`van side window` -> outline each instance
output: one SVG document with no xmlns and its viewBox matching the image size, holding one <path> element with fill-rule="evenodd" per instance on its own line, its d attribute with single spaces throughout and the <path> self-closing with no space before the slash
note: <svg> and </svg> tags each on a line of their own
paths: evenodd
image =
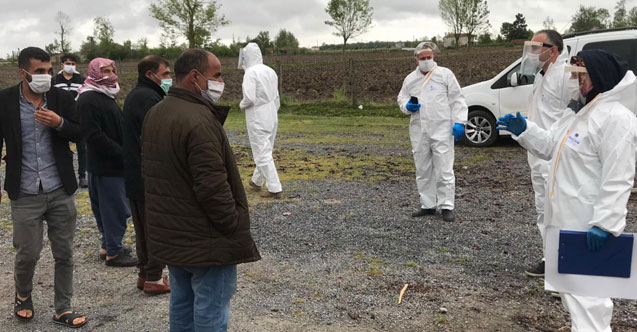
<svg viewBox="0 0 637 332">
<path fill-rule="evenodd" d="M 515 73 L 519 73 L 521 65 L 522 64 L 518 64 L 505 75 L 504 75 L 497 81 L 492 85 L 491 89 L 498 89 L 511 87 L 511 76 Z M 518 86 L 528 85 L 534 83 L 534 76 L 528 76 L 526 75 L 522 77 L 519 76 Z"/>
<path fill-rule="evenodd" d="M 598 42 L 594 42 L 586 44 L 583 48 L 583 50 L 594 49 L 601 49 L 609 51 L 614 53 L 621 57 L 628 62 L 629 69 L 636 73 L 637 73 L 637 39 L 626 39 L 624 40 L 618 40 Z"/>
</svg>

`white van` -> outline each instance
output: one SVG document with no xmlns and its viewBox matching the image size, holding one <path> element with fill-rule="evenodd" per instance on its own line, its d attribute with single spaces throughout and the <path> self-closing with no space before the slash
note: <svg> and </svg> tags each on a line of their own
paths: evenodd
<svg viewBox="0 0 637 332">
<path fill-rule="evenodd" d="M 463 91 L 469 110 L 468 120 L 463 141 L 467 145 L 477 147 L 484 147 L 492 145 L 499 135 L 510 135 L 509 131 L 496 131 L 496 119 L 508 113 L 514 113 L 519 111 L 526 116 L 532 91 L 533 78 L 526 80 L 519 80 L 520 58 L 492 79 L 464 87 Z M 626 60 L 630 69 L 637 74 L 637 27 L 630 27 L 569 34 L 563 36 L 564 46 L 569 52 L 569 56 L 576 55 L 580 50 L 593 49 L 603 49 L 613 52 Z M 622 103 L 635 112 L 637 108 L 637 86 L 635 86 L 635 93 Z"/>
</svg>

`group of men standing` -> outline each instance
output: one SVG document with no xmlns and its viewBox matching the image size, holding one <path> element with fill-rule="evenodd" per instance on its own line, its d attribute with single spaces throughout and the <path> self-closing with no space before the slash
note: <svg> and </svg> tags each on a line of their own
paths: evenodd
<svg viewBox="0 0 637 332">
<path fill-rule="evenodd" d="M 83 78 L 76 70 L 77 59 L 72 55 L 63 55 L 61 71 L 53 78 L 50 55 L 39 48 L 28 47 L 19 54 L 19 75 L 22 81 L 16 86 L 0 91 L 0 139 L 6 146 L 7 175 L 4 188 L 10 196 L 13 227 L 13 241 L 16 252 L 14 280 L 16 289 L 14 315 L 21 320 L 32 320 L 35 314 L 32 296 L 34 271 L 43 245 L 43 228 L 46 223 L 55 263 L 55 323 L 74 328 L 86 325 L 87 317 L 71 309 L 73 282 L 73 239 L 77 215 L 73 196 L 78 187 L 69 142 L 77 143 L 80 186 L 88 186 L 91 205 L 101 237 L 99 257 L 109 267 L 137 266 L 139 270 L 136 287 L 148 294 L 172 293 L 170 300 L 170 331 L 226 330 L 230 300 L 236 289 L 236 264 L 259 260 L 260 256 L 251 235 L 247 200 L 234 155 L 222 126 L 230 108 L 217 105 L 224 88 L 220 62 L 211 52 L 198 49 L 188 49 L 175 61 L 174 86 L 169 62 L 157 56 L 147 56 L 138 63 L 138 83 L 125 100 L 123 112 L 116 100 L 119 89 L 117 65 L 111 60 L 97 57 L 89 63 L 87 77 Z M 248 131 L 256 168 L 249 182 L 254 191 L 267 186 L 261 197 L 280 198 L 282 189 L 272 156 L 279 107 L 278 78 L 272 69 L 263 65 L 260 51 L 255 44 L 249 44 L 242 53 L 239 66 L 245 70 L 241 107 L 246 113 Z M 122 242 L 130 215 L 135 227 L 137 260 Z M 162 273 L 167 264 L 170 271 L 170 279 Z"/>
<path fill-rule="evenodd" d="M 236 265 L 261 259 L 250 232 L 248 203 L 231 146 L 223 127 L 230 108 L 217 105 L 225 87 L 220 62 L 212 53 L 199 49 L 187 49 L 175 62 L 173 75 L 168 61 L 156 56 L 146 56 L 138 65 L 138 83 L 125 100 L 123 112 L 116 100 L 119 89 L 116 62 L 101 57 L 91 60 L 85 80 L 76 72 L 74 56 L 63 57 L 63 69 L 53 81 L 50 56 L 40 48 L 28 47 L 19 54 L 19 85 L 0 91 L 0 137 L 6 144 L 7 173 L 5 187 L 11 201 L 15 263 L 15 316 L 24 320 L 33 319 L 32 280 L 42 246 L 45 220 L 55 262 L 55 323 L 76 328 L 88 323 L 86 316 L 71 310 L 73 282 L 73 238 L 77 214 L 73 196 L 77 186 L 69 142 L 86 143 L 86 169 L 89 176 L 83 176 L 81 155 L 79 181 L 88 186 L 91 205 L 101 236 L 100 258 L 109 266 L 139 266 L 137 287 L 150 295 L 170 292 L 170 331 L 226 330 L 228 324 L 230 300 L 236 289 Z M 529 58 L 536 71 L 528 121 L 518 113 L 500 118 L 498 123 L 528 150 L 537 214 L 537 223 L 544 244 L 547 227 L 588 231 L 589 250 L 598 250 L 609 236 L 619 236 L 625 225 L 627 199 L 633 184 L 637 135 L 636 117 L 617 101 L 636 78 L 615 55 L 602 51 L 583 51 L 570 59 L 558 32 L 543 29 L 532 38 Z M 410 115 L 410 135 L 421 207 L 411 217 L 434 215 L 440 210 L 444 221 L 454 221 L 454 142 L 463 136 L 468 110 L 454 73 L 434 62 L 435 44 L 421 43 L 414 51 L 417 68 L 405 79 L 397 101 L 402 112 Z M 256 167 L 248 185 L 265 197 L 280 197 L 282 189 L 272 155 L 277 128 L 277 112 L 280 105 L 276 72 L 264 65 L 259 47 L 251 43 L 241 50 L 238 67 L 245 70 L 240 108 L 245 111 L 249 138 Z M 571 315 L 573 331 L 610 331 L 613 301 L 562 293 L 563 304 Z M 128 217 L 132 215 L 136 233 L 138 260 L 122 243 Z M 544 262 L 527 271 L 529 276 L 544 276 Z M 167 264 L 171 279 L 162 273 Z M 571 130 L 579 131 L 573 139 Z"/>
</svg>

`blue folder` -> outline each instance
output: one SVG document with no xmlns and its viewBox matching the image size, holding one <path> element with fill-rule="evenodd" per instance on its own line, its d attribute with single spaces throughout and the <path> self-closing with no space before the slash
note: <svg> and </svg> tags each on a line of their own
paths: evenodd
<svg viewBox="0 0 637 332">
<path fill-rule="evenodd" d="M 633 247 L 634 238 L 632 234 L 623 234 L 618 237 L 610 236 L 599 251 L 593 252 L 588 250 L 586 242 L 586 232 L 560 230 L 559 240 L 558 263 L 558 273 L 611 277 L 630 278 Z"/>
</svg>

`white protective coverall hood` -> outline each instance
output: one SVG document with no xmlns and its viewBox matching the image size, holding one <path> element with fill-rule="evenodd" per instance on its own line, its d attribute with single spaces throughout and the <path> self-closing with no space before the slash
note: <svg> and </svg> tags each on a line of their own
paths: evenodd
<svg viewBox="0 0 637 332">
<path fill-rule="evenodd" d="M 554 63 L 550 64 L 545 74 L 537 73 L 533 85 L 533 92 L 530 98 L 529 113 L 529 121 L 532 121 L 541 128 L 547 130 L 564 115 L 565 111 L 572 112 L 566 108 L 571 97 L 567 87 L 570 77 L 570 73 L 565 72 L 564 69 L 569 59 L 569 53 L 565 47 Z M 535 203 L 537 215 L 537 224 L 543 240 L 544 238 L 544 227 L 543 223 L 544 215 L 544 202 L 550 162 L 539 158 L 528 152 L 528 161 L 531 171 L 531 178 L 535 196 Z"/>
<path fill-rule="evenodd" d="M 452 71 L 444 67 L 436 66 L 426 76 L 417 68 L 405 78 L 397 99 L 397 103 L 403 113 L 411 115 L 409 131 L 416 169 L 416 179 L 422 209 L 428 209 L 432 208 L 449 209 L 454 209 L 455 177 L 453 172 L 454 152 L 454 140 L 452 134 L 452 128 L 455 123 L 465 124 L 468 116 L 468 109 L 460 87 Z M 405 108 L 411 96 L 418 98 L 421 107 L 418 112 L 412 113 Z"/>
<path fill-rule="evenodd" d="M 278 77 L 273 69 L 263 64 L 262 54 L 257 44 L 250 43 L 240 51 L 239 67 L 245 68 L 242 86 L 243 98 L 240 103 L 240 109 L 245 111 L 248 135 L 256 167 L 252 179 L 254 183 L 260 186 L 265 183 L 269 192 L 276 193 L 282 191 L 281 185 L 272 155 L 273 147 L 278 124 L 277 112 L 280 106 L 280 99 L 278 89 Z"/>
<path fill-rule="evenodd" d="M 637 143 L 637 117 L 619 102 L 624 94 L 633 93 L 635 75 L 629 70 L 623 78 L 613 89 L 600 94 L 577 113 L 569 111 L 547 131 L 531 121 L 527 122 L 527 129 L 519 136 L 513 136 L 521 145 L 536 156 L 546 160 L 551 160 L 545 203 L 545 226 L 568 230 L 588 231 L 592 226 L 596 226 L 617 236 L 623 231 L 626 224 L 627 204 L 633 185 L 635 173 L 635 155 Z M 571 314 L 573 331 L 609 331 L 613 305 L 611 299 L 588 297 L 562 293 L 563 303 Z"/>
</svg>

